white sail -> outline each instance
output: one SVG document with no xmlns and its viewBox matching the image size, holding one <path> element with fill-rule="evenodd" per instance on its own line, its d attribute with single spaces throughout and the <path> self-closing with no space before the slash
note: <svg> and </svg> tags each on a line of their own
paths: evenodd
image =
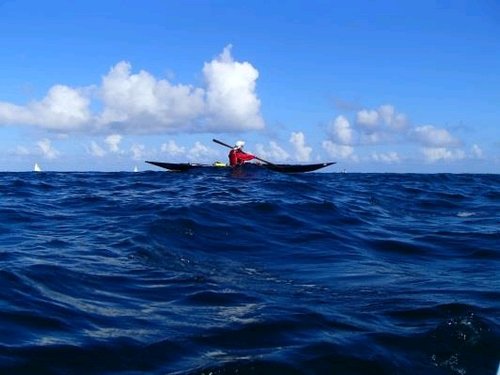
<svg viewBox="0 0 500 375">
<path fill-rule="evenodd" d="M 41 172 L 42 170 L 38 164 L 39 163 L 35 163 L 33 171 L 36 172 Z"/>
</svg>

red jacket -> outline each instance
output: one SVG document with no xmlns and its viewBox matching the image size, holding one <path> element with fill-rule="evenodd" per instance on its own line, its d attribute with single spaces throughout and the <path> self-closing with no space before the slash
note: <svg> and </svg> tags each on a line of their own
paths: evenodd
<svg viewBox="0 0 500 375">
<path fill-rule="evenodd" d="M 229 161 L 231 166 L 242 165 L 245 161 L 249 161 L 255 158 L 255 156 L 251 154 L 243 152 L 241 149 L 232 149 L 229 153 Z"/>
</svg>

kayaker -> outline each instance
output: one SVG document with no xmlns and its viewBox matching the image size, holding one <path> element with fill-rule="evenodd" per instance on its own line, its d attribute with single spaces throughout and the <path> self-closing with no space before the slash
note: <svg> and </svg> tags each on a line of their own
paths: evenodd
<svg viewBox="0 0 500 375">
<path fill-rule="evenodd" d="M 235 166 L 243 164 L 247 161 L 249 161 L 255 158 L 255 156 L 249 153 L 244 152 L 243 149 L 245 142 L 243 141 L 237 141 L 235 145 L 228 154 L 230 166 L 234 167 Z"/>
</svg>

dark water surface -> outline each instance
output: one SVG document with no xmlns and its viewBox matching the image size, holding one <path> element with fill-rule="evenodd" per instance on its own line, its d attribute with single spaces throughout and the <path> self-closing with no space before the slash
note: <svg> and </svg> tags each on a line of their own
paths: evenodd
<svg viewBox="0 0 500 375">
<path fill-rule="evenodd" d="M 256 171 L 234 175 L 226 171 L 177 173 L 161 172 L 129 173 L 0 173 L 0 374 L 472 374 L 496 374 L 500 356 L 500 175 L 422 175 L 321 173 L 290 175 Z"/>
</svg>

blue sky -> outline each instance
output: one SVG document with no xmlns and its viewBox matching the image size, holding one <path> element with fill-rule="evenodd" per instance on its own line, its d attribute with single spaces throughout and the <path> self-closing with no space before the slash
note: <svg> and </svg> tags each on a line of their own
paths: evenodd
<svg viewBox="0 0 500 375">
<path fill-rule="evenodd" d="M 2 51 L 0 79 L 0 171 L 27 171 L 37 162 L 47 171 L 124 171 L 149 168 L 143 160 L 210 162 L 227 159 L 227 150 L 211 141 L 214 137 L 231 144 L 243 138 L 247 150 L 267 160 L 287 163 L 338 162 L 330 171 L 375 172 L 434 172 L 500 173 L 500 3 L 493 1 L 287 1 L 283 2 L 185 1 L 0 1 L 0 47 Z"/>
</svg>

